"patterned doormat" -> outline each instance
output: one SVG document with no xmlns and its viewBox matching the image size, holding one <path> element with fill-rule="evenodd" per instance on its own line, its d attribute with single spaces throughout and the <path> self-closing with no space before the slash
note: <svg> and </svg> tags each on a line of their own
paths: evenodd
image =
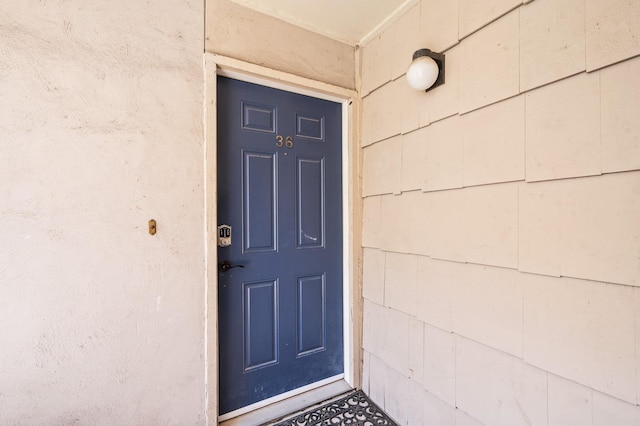
<svg viewBox="0 0 640 426">
<path fill-rule="evenodd" d="M 344 397 L 330 403 L 323 405 L 318 408 L 311 408 L 301 414 L 278 423 L 266 423 L 276 426 L 305 426 L 320 425 L 324 426 L 335 425 L 368 426 L 398 426 L 381 409 L 366 396 L 362 390 L 357 390 Z"/>
</svg>

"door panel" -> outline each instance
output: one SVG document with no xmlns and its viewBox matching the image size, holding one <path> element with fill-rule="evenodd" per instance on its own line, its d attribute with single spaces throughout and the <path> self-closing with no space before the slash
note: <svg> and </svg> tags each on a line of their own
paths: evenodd
<svg viewBox="0 0 640 426">
<path fill-rule="evenodd" d="M 324 117 L 315 114 L 303 113 L 296 113 L 296 136 L 308 138 L 323 141 L 324 139 Z"/>
<path fill-rule="evenodd" d="M 242 102 L 243 117 L 242 118 L 243 128 L 247 130 L 261 131 L 271 133 L 275 133 L 276 123 L 276 108 L 271 106 L 254 104 Z"/>
<path fill-rule="evenodd" d="M 278 307 L 277 298 L 278 294 L 276 281 L 265 281 L 256 283 L 245 284 L 243 293 L 245 349 L 244 353 L 245 365 L 244 371 L 267 366 L 278 362 L 278 319 L 277 315 Z"/>
<path fill-rule="evenodd" d="M 325 227 L 324 208 L 325 204 L 324 171 L 324 158 L 304 158 L 298 158 L 297 175 L 297 221 L 298 225 L 297 230 L 298 236 L 297 240 L 298 248 L 322 248 L 324 243 L 324 231 Z"/>
<path fill-rule="evenodd" d="M 342 264 L 342 210 L 341 105 L 331 102 L 229 79 L 218 76 L 218 223 L 232 226 L 232 245 L 218 249 L 219 262 L 228 261 L 233 268 L 218 273 L 219 311 L 220 415 L 344 372 L 343 371 Z"/>
<path fill-rule="evenodd" d="M 326 333 L 325 312 L 326 303 L 325 292 L 325 276 L 323 274 L 319 275 L 298 278 L 298 303 L 297 307 L 298 313 L 298 356 L 304 356 L 325 349 L 325 337 Z"/>
<path fill-rule="evenodd" d="M 275 221 L 277 212 L 276 208 L 278 180 L 277 171 L 277 159 L 274 153 L 263 153 L 247 151 L 243 151 L 244 159 L 243 187 L 242 191 L 244 196 L 243 202 L 244 232 L 244 251 L 247 253 L 259 251 L 276 251 L 277 222 Z"/>
</svg>

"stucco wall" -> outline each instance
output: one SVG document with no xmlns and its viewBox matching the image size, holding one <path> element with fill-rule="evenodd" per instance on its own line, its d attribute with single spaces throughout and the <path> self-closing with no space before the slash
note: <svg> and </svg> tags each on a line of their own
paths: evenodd
<svg viewBox="0 0 640 426">
<path fill-rule="evenodd" d="M 640 107 L 640 3 L 622 0 L 446 1 L 424 0 L 363 47 L 363 99 L 362 133 L 364 216 L 364 389 L 403 425 L 494 425 L 639 425 L 640 421 Z M 409 90 L 403 76 L 413 51 L 423 47 L 446 52 L 446 84 L 428 93 Z"/>
<path fill-rule="evenodd" d="M 40 425 L 85 424 L 203 424 L 205 411 L 204 354 L 203 81 L 202 65 L 204 16 L 203 1 L 96 1 L 3 1 L 0 7 L 0 320 L 0 423 Z M 159 223 L 156 236 L 147 234 L 147 221 L 153 218 Z"/>
<path fill-rule="evenodd" d="M 206 51 L 255 64 L 349 89 L 355 89 L 355 70 L 354 47 L 331 39 L 239 5 L 229 0 L 207 0 L 206 39 Z"/>
</svg>

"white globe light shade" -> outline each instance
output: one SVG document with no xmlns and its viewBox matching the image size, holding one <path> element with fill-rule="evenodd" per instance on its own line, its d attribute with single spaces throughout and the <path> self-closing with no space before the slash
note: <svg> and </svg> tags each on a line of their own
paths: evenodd
<svg viewBox="0 0 640 426">
<path fill-rule="evenodd" d="M 420 56 L 414 60 L 408 69 L 406 75 L 407 82 L 414 90 L 426 90 L 432 86 L 437 80 L 439 73 L 439 69 L 435 60 L 428 56 Z"/>
</svg>

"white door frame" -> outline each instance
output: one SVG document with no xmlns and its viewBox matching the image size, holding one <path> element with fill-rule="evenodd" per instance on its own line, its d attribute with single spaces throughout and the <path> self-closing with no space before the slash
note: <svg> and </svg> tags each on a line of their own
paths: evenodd
<svg viewBox="0 0 640 426">
<path fill-rule="evenodd" d="M 362 336 L 361 267 L 361 212 L 362 206 L 359 173 L 360 166 L 358 125 L 360 112 L 360 101 L 356 91 L 343 88 L 219 55 L 204 53 L 205 81 L 205 145 L 204 149 L 205 221 L 206 236 L 205 245 L 205 304 L 205 317 L 206 407 L 207 425 L 218 425 L 218 381 L 217 284 L 218 269 L 217 264 L 217 196 L 216 121 L 217 109 L 216 88 L 217 74 L 270 87 L 332 101 L 342 103 L 343 213 L 343 281 L 344 367 L 344 380 L 352 387 L 359 387 L 361 379 Z"/>
</svg>

